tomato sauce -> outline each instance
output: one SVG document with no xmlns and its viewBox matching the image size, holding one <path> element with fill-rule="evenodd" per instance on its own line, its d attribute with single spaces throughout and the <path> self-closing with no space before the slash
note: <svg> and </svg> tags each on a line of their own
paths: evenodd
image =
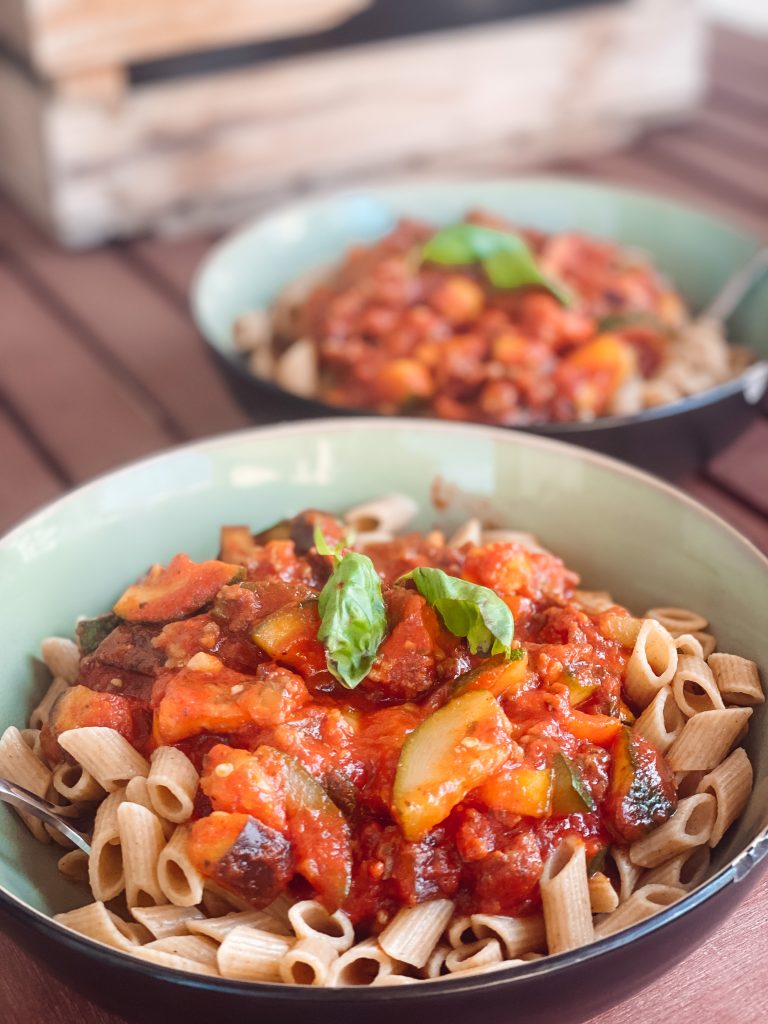
<svg viewBox="0 0 768 1024">
<path fill-rule="evenodd" d="M 346 689 L 329 673 L 318 634 L 317 596 L 330 571 L 330 560 L 291 540 L 252 539 L 240 554 L 245 579 L 224 584 L 206 606 L 189 615 L 188 600 L 179 616 L 153 626 L 123 621 L 90 656 L 77 697 L 54 713 L 44 742 L 53 751 L 57 732 L 78 724 L 112 724 L 140 748 L 175 743 L 202 772 L 189 852 L 208 880 L 259 907 L 285 889 L 343 907 L 363 929 L 379 930 L 400 907 L 439 897 L 453 898 L 461 911 L 525 915 L 539 906 L 538 884 L 546 858 L 563 837 L 576 834 L 585 842 L 588 861 L 596 864 L 610 843 L 626 844 L 672 814 L 676 800 L 673 779 L 661 755 L 626 728 L 633 715 L 621 697 L 629 651 L 605 629 L 605 615 L 588 615 L 571 600 L 578 578 L 553 556 L 512 542 L 451 549 L 434 536 L 413 535 L 367 548 L 383 582 L 388 628 L 370 672 L 356 690 Z M 414 565 L 431 565 L 494 590 L 515 611 L 515 657 L 473 655 L 464 639 L 454 636 L 422 595 L 395 580 Z M 397 789 L 425 723 L 430 723 L 435 784 L 426 809 L 437 821 L 423 834 L 405 829 Z M 469 723 L 441 752 L 442 728 L 457 728 L 447 713 L 461 702 L 470 708 L 492 707 L 493 719 Z M 131 683 L 129 695 L 88 693 L 103 686 L 107 663 L 115 681 L 123 669 Z M 151 696 L 140 702 L 150 678 Z"/>
</svg>

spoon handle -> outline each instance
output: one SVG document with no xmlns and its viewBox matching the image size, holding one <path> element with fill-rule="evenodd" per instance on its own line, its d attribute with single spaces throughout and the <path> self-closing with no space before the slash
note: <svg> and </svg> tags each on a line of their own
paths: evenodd
<svg viewBox="0 0 768 1024">
<path fill-rule="evenodd" d="M 91 851 L 90 845 L 86 837 L 61 818 L 55 805 L 20 786 L 4 778 L 0 778 L 0 800 L 34 816 L 58 830 L 84 852 L 89 855 Z"/>
<path fill-rule="evenodd" d="M 729 278 L 717 294 L 697 316 L 724 321 L 735 311 L 742 299 L 756 282 L 768 269 L 768 245 L 758 251 L 735 273 Z"/>
</svg>

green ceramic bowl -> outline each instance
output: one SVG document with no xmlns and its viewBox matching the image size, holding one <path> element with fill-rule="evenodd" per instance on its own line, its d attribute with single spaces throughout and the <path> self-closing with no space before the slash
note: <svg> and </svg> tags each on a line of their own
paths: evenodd
<svg viewBox="0 0 768 1024">
<path fill-rule="evenodd" d="M 0 571 L 2 575 L 3 685 L 0 689 L 0 727 L 24 723 L 47 683 L 36 659 L 41 639 L 48 634 L 71 635 L 76 617 L 101 613 L 146 566 L 182 551 L 200 559 L 216 554 L 220 523 L 245 522 L 258 529 L 308 506 L 338 510 L 384 492 L 401 491 L 414 496 L 422 507 L 418 527 L 453 526 L 476 510 L 498 523 L 534 532 L 583 576 L 584 586 L 608 590 L 636 612 L 655 604 L 692 606 L 710 618 L 721 648 L 756 660 L 768 678 L 768 643 L 764 610 L 768 607 L 768 561 L 728 525 L 677 491 L 635 470 L 582 449 L 512 431 L 411 420 L 341 419 L 255 430 L 194 444 L 135 464 L 93 482 L 35 514 L 0 541 Z M 85 902 L 86 892 L 57 875 L 57 847 L 39 847 L 9 810 L 0 806 L 0 917 L 55 970 L 69 970 L 71 983 L 85 986 L 109 977 L 105 1000 L 136 983 L 159 986 L 153 1006 L 200 996 L 201 981 L 130 960 L 66 932 L 43 917 Z M 767 843 L 758 839 L 768 804 L 768 719 L 763 706 L 753 717 L 747 746 L 758 779 L 750 805 L 717 854 L 714 880 L 681 903 L 632 931 L 582 951 L 533 964 L 503 984 L 539 986 L 551 970 L 578 971 L 593 957 L 619 955 L 629 941 L 652 943 L 633 977 L 620 975 L 615 1001 L 662 968 L 654 954 L 666 950 L 664 927 L 677 928 L 711 907 L 687 939 L 674 932 L 666 967 L 692 947 L 746 889 Z M 262 1005 L 268 1020 L 287 1020 L 306 1012 L 307 991 L 294 988 L 294 1003 L 271 987 L 204 981 L 209 995 Z M 364 993 L 314 992 L 312 1007 L 342 1013 L 344 1000 L 402 999 L 405 988 Z M 459 990 L 498 986 L 469 979 L 453 986 L 441 1014 L 461 1005 Z M 598 1003 L 583 996 L 580 1013 L 593 1013 L 613 995 L 609 984 Z M 449 503 L 438 511 L 430 501 L 436 485 Z M 445 984 L 425 987 L 439 1001 Z M 100 970 L 87 969 L 95 956 Z"/>
<path fill-rule="evenodd" d="M 313 399 L 299 398 L 252 374 L 233 342 L 233 322 L 246 310 L 266 307 L 284 284 L 310 268 L 337 260 L 352 243 L 371 241 L 389 231 L 399 217 L 410 216 L 441 224 L 454 222 L 471 209 L 481 208 L 502 214 L 514 222 L 550 231 L 573 230 L 604 237 L 648 251 L 658 266 L 674 281 L 694 310 L 702 308 L 726 281 L 759 247 L 758 240 L 711 216 L 663 198 L 599 184 L 552 177 L 475 181 L 423 181 L 413 184 L 367 188 L 298 201 L 254 220 L 211 250 L 192 285 L 191 306 L 200 331 L 209 342 L 237 397 L 249 412 L 263 415 L 265 407 L 295 416 L 337 415 L 340 411 Z M 602 417 L 590 423 L 547 424 L 530 428 L 534 432 L 571 441 L 673 477 L 704 463 L 749 424 L 768 384 L 768 276 L 751 291 L 727 325 L 730 340 L 751 348 L 760 361 L 737 377 L 708 391 L 627 417 Z"/>
</svg>

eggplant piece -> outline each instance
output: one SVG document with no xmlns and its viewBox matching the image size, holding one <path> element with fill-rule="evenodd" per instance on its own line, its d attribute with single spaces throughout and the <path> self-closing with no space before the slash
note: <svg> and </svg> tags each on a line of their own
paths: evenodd
<svg viewBox="0 0 768 1024">
<path fill-rule="evenodd" d="M 118 617 L 112 613 L 89 619 L 81 619 L 76 625 L 76 637 L 79 650 L 82 657 L 91 654 L 112 631 L 120 623 Z"/>
<path fill-rule="evenodd" d="M 153 646 L 152 642 L 159 632 L 159 627 L 122 623 L 111 630 L 93 652 L 82 658 L 78 680 L 80 684 L 96 691 L 118 693 L 123 696 L 134 696 L 146 701 L 150 700 L 154 683 L 164 663 L 164 653 Z"/>
<path fill-rule="evenodd" d="M 485 690 L 469 691 L 455 698 L 423 721 L 410 735 L 403 746 L 394 781 L 392 813 L 409 841 L 418 841 L 445 818 L 469 791 L 480 785 L 496 772 L 508 757 L 511 749 L 508 720 L 492 694 Z"/>
</svg>

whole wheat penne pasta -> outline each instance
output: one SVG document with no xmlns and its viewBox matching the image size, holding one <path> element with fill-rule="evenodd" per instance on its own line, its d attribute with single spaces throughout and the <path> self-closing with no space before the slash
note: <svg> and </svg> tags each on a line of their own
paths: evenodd
<svg viewBox="0 0 768 1024">
<path fill-rule="evenodd" d="M 41 729 L 28 727 L 19 731 L 22 739 L 34 755 L 41 763 L 45 763 L 42 752 L 41 743 Z"/>
<path fill-rule="evenodd" d="M 371 987 L 389 987 L 416 984 L 420 979 L 415 978 L 404 975 L 390 974 L 392 975 L 378 975 L 371 984 Z"/>
<path fill-rule="evenodd" d="M 625 687 L 628 698 L 635 705 L 641 708 L 645 708 L 661 688 L 671 682 L 677 667 L 678 654 L 672 638 L 667 630 L 654 619 L 645 619 L 638 633 L 626 670 Z"/>
<path fill-rule="evenodd" d="M 159 883 L 158 874 L 159 859 L 165 845 L 165 839 L 160 821 L 156 815 L 140 805 L 124 801 L 117 808 L 117 816 L 125 879 L 126 901 L 130 908 L 161 904 L 169 902 Z"/>
<path fill-rule="evenodd" d="M 633 863 L 642 867 L 653 868 L 681 853 L 708 842 L 714 825 L 716 810 L 716 799 L 710 794 L 698 794 L 681 800 L 674 814 L 663 824 L 629 846 L 629 854 Z"/>
<path fill-rule="evenodd" d="M 741 733 L 752 713 L 752 709 L 739 707 L 714 710 L 701 712 L 688 719 L 681 732 L 667 752 L 667 761 L 673 771 L 706 770 L 716 767 L 725 757 Z"/>
<path fill-rule="evenodd" d="M 473 517 L 468 519 L 457 528 L 448 540 L 448 546 L 456 548 L 469 544 L 473 546 L 479 546 L 482 542 L 482 526 L 481 521 L 477 518 Z"/>
<path fill-rule="evenodd" d="M 72 849 L 60 857 L 57 863 L 58 869 L 62 875 L 73 881 L 87 883 L 88 881 L 88 855 L 83 851 L 79 849 Z"/>
<path fill-rule="evenodd" d="M 295 902 L 288 892 L 284 892 L 279 895 L 264 909 L 274 919 L 285 924 L 287 931 L 291 931 L 291 926 L 289 920 L 289 913 Z"/>
<path fill-rule="evenodd" d="M 712 794 L 716 800 L 716 815 L 709 841 L 710 848 L 716 846 L 732 823 L 738 818 L 748 803 L 753 783 L 753 771 L 751 763 L 744 749 L 739 746 L 724 761 L 701 779 L 696 792 Z"/>
<path fill-rule="evenodd" d="M 593 931 L 584 842 L 574 837 L 569 837 L 562 841 L 545 863 L 540 884 L 541 895 L 548 949 L 550 953 L 563 952 L 590 943 L 593 937 Z"/>
<path fill-rule="evenodd" d="M 150 799 L 147 778 L 143 776 L 134 776 L 126 785 L 124 791 L 125 799 L 129 802 L 141 805 L 156 815 L 155 807 Z M 170 840 L 176 830 L 176 824 L 158 815 L 166 840 Z"/>
<path fill-rule="evenodd" d="M 481 967 L 487 967 L 501 962 L 503 958 L 500 943 L 494 938 L 484 938 L 469 944 L 464 944 L 453 949 L 446 955 L 445 966 L 448 972 L 452 974 Z"/>
<path fill-rule="evenodd" d="M 45 797 L 51 783 L 51 773 L 47 766 L 36 756 L 25 741 L 19 729 L 14 726 L 8 726 L 0 738 L 0 775 L 40 797 Z"/>
<path fill-rule="evenodd" d="M 69 800 L 76 803 L 89 803 L 103 799 L 106 794 L 102 786 L 81 765 L 64 762 L 57 766 L 52 775 L 52 784 L 57 793 Z"/>
<path fill-rule="evenodd" d="M 307 338 L 302 338 L 295 341 L 275 360 L 273 373 L 275 381 L 283 388 L 291 393 L 307 397 L 311 397 L 317 393 L 318 383 L 318 359 L 317 352 L 314 342 Z"/>
<path fill-rule="evenodd" d="M 192 813 L 194 799 L 199 781 L 197 770 L 187 756 L 177 748 L 164 746 L 155 750 L 151 757 L 149 774 L 147 778 L 148 795 L 154 809 L 159 816 L 167 820 L 178 823 L 188 820 Z"/>
<path fill-rule="evenodd" d="M 748 706 L 763 703 L 765 698 L 757 666 L 753 661 L 731 654 L 715 653 L 709 656 L 708 664 L 712 671 L 718 688 L 725 702 L 730 705 Z"/>
<path fill-rule="evenodd" d="M 271 348 L 272 336 L 271 318 L 265 309 L 254 309 L 242 314 L 235 320 L 233 327 L 233 341 L 240 352 L 249 352 L 256 349 Z"/>
<path fill-rule="evenodd" d="M 343 953 L 331 965 L 326 983 L 329 987 L 350 986 L 369 986 L 377 979 L 395 972 L 396 962 L 384 952 L 375 940 L 367 939 L 355 945 Z"/>
<path fill-rule="evenodd" d="M 124 785 L 136 775 L 147 776 L 150 764 L 115 730 L 99 726 L 76 728 L 62 732 L 58 738 L 60 746 L 89 772 L 107 792 L 112 792 Z"/>
<path fill-rule="evenodd" d="M 30 727 L 40 729 L 48 722 L 52 708 L 62 693 L 69 689 L 69 684 L 66 679 L 59 677 L 54 678 L 40 702 L 33 710 L 29 717 L 29 723 Z"/>
<path fill-rule="evenodd" d="M 157 878 L 160 889 L 167 900 L 176 906 L 187 907 L 195 906 L 201 902 L 203 894 L 203 878 L 192 862 L 187 852 L 189 830 L 188 826 L 179 826 L 175 831 L 160 853 L 157 865 Z"/>
<path fill-rule="evenodd" d="M 547 549 L 540 543 L 537 537 L 530 532 L 505 529 L 490 528 L 482 530 L 482 545 L 505 543 L 518 544 L 530 551 L 541 553 L 549 553 Z"/>
<path fill-rule="evenodd" d="M 643 886 L 655 884 L 669 886 L 687 891 L 696 887 L 704 878 L 709 868 L 710 860 L 710 851 L 708 845 L 701 845 L 679 854 L 644 874 L 642 882 Z"/>
<path fill-rule="evenodd" d="M 280 981 L 280 964 L 293 943 L 291 939 L 245 925 L 236 927 L 227 934 L 218 948 L 217 958 L 218 968 L 222 976 L 233 980 Z"/>
<path fill-rule="evenodd" d="M 445 943 L 439 943 L 433 950 L 427 962 L 419 972 L 420 977 L 424 979 L 433 979 L 445 974 L 445 960 L 452 947 Z"/>
<path fill-rule="evenodd" d="M 675 783 L 679 800 L 693 795 L 698 791 L 698 786 L 706 771 L 700 770 L 696 771 L 692 770 L 690 771 L 675 773 Z"/>
<path fill-rule="evenodd" d="M 678 667 L 672 682 L 672 691 L 676 704 L 687 718 L 703 711 L 715 710 L 724 708 L 723 699 L 719 692 L 711 670 L 703 658 L 683 654 L 678 657 Z"/>
<path fill-rule="evenodd" d="M 715 636 L 708 632 L 704 631 L 695 631 L 689 635 L 694 638 L 701 646 L 702 650 L 702 656 L 706 661 L 715 650 L 717 642 Z"/>
<path fill-rule="evenodd" d="M 95 818 L 89 862 L 89 881 L 93 895 L 98 900 L 107 902 L 113 899 L 122 892 L 125 886 L 124 870 L 117 811 L 124 798 L 124 790 L 117 790 L 106 797 L 99 806 Z"/>
<path fill-rule="evenodd" d="M 677 633 L 672 632 L 675 647 L 678 651 L 679 656 L 685 654 L 700 658 L 706 660 L 702 643 L 696 635 L 688 633 Z"/>
<path fill-rule="evenodd" d="M 102 902 L 98 901 L 80 908 L 54 916 L 55 921 L 83 935 L 125 952 L 133 952 L 139 946 L 128 925 L 117 915 L 108 910 Z"/>
<path fill-rule="evenodd" d="M 643 617 L 655 619 L 671 633 L 678 632 L 690 633 L 706 629 L 709 621 L 699 614 L 688 609 L 677 607 L 656 607 L 648 610 Z"/>
<path fill-rule="evenodd" d="M 131 907 L 131 914 L 138 923 L 145 927 L 154 939 L 162 939 L 175 936 L 188 935 L 191 930 L 187 927 L 190 923 L 205 920 L 204 916 L 197 907 L 181 907 L 166 904 L 148 907 Z"/>
<path fill-rule="evenodd" d="M 591 615 L 596 615 L 608 610 L 609 608 L 614 607 L 616 603 L 608 591 L 590 591 L 577 589 L 574 592 L 572 600 L 580 609 Z"/>
<path fill-rule="evenodd" d="M 155 947 L 154 943 L 149 943 L 145 945 L 137 945 L 131 950 L 132 954 L 140 959 L 169 968 L 190 973 L 216 977 L 219 973 L 216 967 L 204 963 L 199 960 L 183 957 Z"/>
<path fill-rule="evenodd" d="M 398 493 L 392 493 L 370 501 L 365 502 L 348 509 L 344 515 L 344 521 L 354 529 L 359 539 L 375 533 L 393 534 L 408 525 L 418 512 L 418 505 L 410 496 Z"/>
<path fill-rule="evenodd" d="M 671 686 L 666 686 L 661 688 L 633 725 L 633 730 L 644 738 L 662 753 L 666 752 L 682 730 L 685 720 L 684 716 L 673 697 Z"/>
<path fill-rule="evenodd" d="M 260 910 L 230 912 L 221 917 L 190 920 L 187 924 L 188 930 L 193 933 L 201 934 L 220 942 L 235 928 L 248 925 L 260 931 L 265 931 L 284 936 L 290 937 L 290 931 L 287 925 L 271 916 L 267 911 Z"/>
<path fill-rule="evenodd" d="M 317 934 L 313 936 L 300 939 L 291 947 L 281 960 L 279 967 L 281 979 L 290 984 L 321 986 L 326 985 L 331 966 L 339 957 L 338 950 L 325 938 Z"/>
<path fill-rule="evenodd" d="M 474 914 L 470 917 L 472 930 L 477 939 L 489 937 L 497 938 L 501 942 L 507 958 L 514 959 L 526 952 L 535 951 L 544 951 L 546 947 L 546 934 L 543 916 L 539 914 L 518 918 L 499 915 Z"/>
<path fill-rule="evenodd" d="M 469 915 L 457 915 L 450 922 L 446 931 L 446 938 L 453 949 L 477 940 L 477 936 L 473 930 L 471 918 Z"/>
<path fill-rule="evenodd" d="M 504 959 L 497 961 L 482 963 L 453 972 L 443 976 L 443 980 L 450 978 L 465 978 L 473 975 L 490 973 L 525 963 L 523 959 L 507 960 Z M 457 949 L 452 952 L 458 952 Z"/>
<path fill-rule="evenodd" d="M 601 872 L 596 872 L 588 877 L 588 884 L 591 910 L 593 914 L 611 913 L 619 906 L 619 895 L 608 877 Z"/>
<path fill-rule="evenodd" d="M 665 885 L 645 885 L 635 891 L 629 899 L 595 926 L 595 939 L 602 939 L 642 921 L 654 915 L 682 898 L 686 894 L 683 890 Z"/>
<path fill-rule="evenodd" d="M 41 642 L 41 653 L 42 659 L 54 678 L 62 678 L 70 685 L 77 682 L 79 672 L 80 654 L 77 646 L 71 639 L 59 637 L 48 637 Z"/>
<path fill-rule="evenodd" d="M 393 958 L 419 968 L 424 966 L 453 914 L 454 904 L 449 900 L 433 900 L 413 907 L 402 908 L 385 928 L 378 937 L 381 948 Z"/>
<path fill-rule="evenodd" d="M 144 950 L 161 952 L 196 961 L 217 970 L 217 958 L 218 944 L 200 935 L 181 934 L 179 935 L 168 935 L 150 942 L 143 946 Z"/>
<path fill-rule="evenodd" d="M 297 938 L 302 939 L 321 938 L 330 943 L 337 952 L 344 952 L 353 945 L 355 936 L 353 925 L 347 914 L 339 910 L 331 914 L 322 904 L 315 900 L 305 900 L 297 903 L 289 908 L 287 916 L 288 922 Z"/>
</svg>

